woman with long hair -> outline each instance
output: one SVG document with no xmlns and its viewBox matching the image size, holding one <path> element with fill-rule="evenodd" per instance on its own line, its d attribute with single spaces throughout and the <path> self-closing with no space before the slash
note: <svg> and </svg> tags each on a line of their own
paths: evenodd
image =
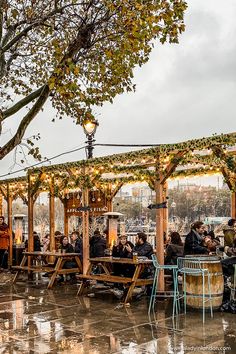
<svg viewBox="0 0 236 354">
<path fill-rule="evenodd" d="M 166 249 L 165 264 L 176 265 L 177 263 L 177 259 L 178 257 L 182 257 L 184 253 L 184 248 L 183 243 L 180 236 L 178 232 L 172 232 L 170 236 L 170 242 L 167 247 Z"/>
</svg>

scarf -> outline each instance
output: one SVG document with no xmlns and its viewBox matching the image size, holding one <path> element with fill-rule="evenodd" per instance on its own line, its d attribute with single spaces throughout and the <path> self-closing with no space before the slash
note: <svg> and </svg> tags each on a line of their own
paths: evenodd
<svg viewBox="0 0 236 354">
<path fill-rule="evenodd" d="M 197 238 L 200 243 L 202 242 L 203 238 L 203 236 L 202 236 L 196 232 L 197 231 L 193 229 L 193 231 Z"/>
</svg>

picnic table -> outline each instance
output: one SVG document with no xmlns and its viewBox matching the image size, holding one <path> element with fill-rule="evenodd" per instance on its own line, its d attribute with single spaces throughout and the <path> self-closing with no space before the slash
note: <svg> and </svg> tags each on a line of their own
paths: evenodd
<svg viewBox="0 0 236 354">
<path fill-rule="evenodd" d="M 124 302 L 125 303 L 129 302 L 132 297 L 133 291 L 136 286 L 141 286 L 151 284 L 153 283 L 153 278 L 142 279 L 141 275 L 144 269 L 151 264 L 153 264 L 151 260 L 140 257 L 136 260 L 128 258 L 104 257 L 99 257 L 95 258 L 89 258 L 90 264 L 86 274 L 78 275 L 82 282 L 78 291 L 78 295 L 82 295 L 87 284 L 89 280 L 93 280 L 105 282 L 117 283 L 121 283 L 125 284 L 127 289 L 127 293 L 125 297 Z M 134 266 L 134 273 L 132 277 L 127 277 L 119 276 L 112 274 L 112 264 L 126 264 Z M 105 272 L 101 274 L 93 274 L 92 271 L 93 267 L 99 265 Z"/>
<path fill-rule="evenodd" d="M 13 266 L 12 268 L 17 270 L 17 271 L 13 279 L 13 284 L 17 279 L 21 272 L 45 272 L 51 275 L 47 288 L 51 289 L 55 281 L 58 274 L 64 275 L 74 273 L 82 273 L 82 264 L 79 257 L 78 253 L 71 253 L 49 252 L 30 252 L 26 251 L 28 252 L 23 252 L 23 257 L 21 262 L 19 266 Z M 62 269 L 66 261 L 71 261 L 71 260 L 75 261 L 77 267 L 68 269 Z M 49 256 L 54 257 L 55 261 L 54 264 L 45 264 L 44 259 Z M 27 261 L 30 259 L 30 262 Z"/>
</svg>

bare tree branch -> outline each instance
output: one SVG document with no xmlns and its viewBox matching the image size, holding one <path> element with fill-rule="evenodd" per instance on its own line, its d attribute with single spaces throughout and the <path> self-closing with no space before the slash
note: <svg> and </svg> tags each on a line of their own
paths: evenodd
<svg viewBox="0 0 236 354">
<path fill-rule="evenodd" d="M 22 120 L 18 127 L 17 131 L 13 137 L 1 148 L 0 149 L 0 160 L 4 157 L 16 147 L 21 141 L 28 126 L 38 113 L 43 106 L 47 99 L 49 95 L 50 91 L 48 85 L 45 85 L 38 99 L 30 110 L 25 116 Z"/>
<path fill-rule="evenodd" d="M 25 97 L 10 108 L 2 112 L 2 116 L 3 116 L 2 120 L 3 120 L 14 114 L 20 110 L 22 108 L 31 102 L 35 99 L 39 97 L 41 93 L 44 88 L 44 86 L 43 86 L 38 89 L 30 94 L 26 97 Z"/>
<path fill-rule="evenodd" d="M 75 6 L 75 4 L 69 4 L 60 8 L 56 8 L 41 19 L 36 21 L 32 23 L 27 27 L 25 28 L 20 32 L 9 42 L 2 48 L 2 53 L 4 53 L 17 43 L 21 38 L 26 36 L 32 29 L 41 25 L 46 21 L 57 14 L 61 13 L 68 7 Z"/>
</svg>

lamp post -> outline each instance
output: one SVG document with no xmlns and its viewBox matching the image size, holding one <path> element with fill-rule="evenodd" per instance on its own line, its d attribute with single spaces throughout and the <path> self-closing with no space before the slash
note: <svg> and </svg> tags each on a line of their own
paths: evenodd
<svg viewBox="0 0 236 354">
<path fill-rule="evenodd" d="M 88 140 L 85 142 L 89 145 L 86 146 L 87 156 L 88 160 L 89 159 L 93 157 L 93 148 L 94 150 L 93 144 L 95 140 L 94 141 L 94 136 L 96 132 L 97 127 L 99 124 L 97 120 L 85 120 L 82 126 L 83 126 L 84 132 L 85 133 Z"/>
<path fill-rule="evenodd" d="M 176 204 L 174 201 L 171 203 L 172 215 L 173 222 L 175 222 L 175 212 Z"/>
</svg>

